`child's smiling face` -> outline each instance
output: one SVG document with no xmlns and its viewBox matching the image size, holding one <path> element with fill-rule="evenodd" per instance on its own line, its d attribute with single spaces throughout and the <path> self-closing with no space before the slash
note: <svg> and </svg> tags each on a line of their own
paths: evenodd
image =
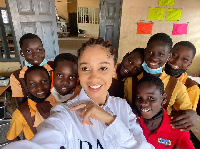
<svg viewBox="0 0 200 152">
<path fill-rule="evenodd" d="M 87 95 L 94 101 L 98 103 L 99 102 L 105 102 L 107 93 L 107 91 L 110 87 L 112 82 L 112 78 L 113 78 L 115 74 L 114 59 L 113 57 L 108 50 L 100 45 L 96 44 L 98 45 L 87 46 L 83 52 L 82 53 L 78 60 L 78 70 L 80 82 L 81 85 L 84 89 Z"/>
<path fill-rule="evenodd" d="M 177 46 L 174 48 L 173 47 L 172 54 L 172 55 L 168 62 L 169 65 L 174 69 L 187 69 L 191 64 L 194 56 L 193 51 L 192 49 L 186 46 L 179 45 Z"/>
<path fill-rule="evenodd" d="M 141 114 L 144 119 L 150 119 L 154 116 L 161 110 L 162 106 L 162 103 L 163 105 L 166 98 L 165 93 L 163 96 L 160 91 L 156 85 L 148 82 L 144 82 L 138 86 L 137 87 L 136 100 L 135 102 L 137 107 Z"/>
<path fill-rule="evenodd" d="M 170 56 L 171 55 L 169 46 L 164 42 L 160 41 L 154 41 L 150 43 L 147 47 L 145 51 L 145 55 L 144 60 L 149 68 L 154 69 L 156 69 L 162 67 L 167 61 Z"/>
<path fill-rule="evenodd" d="M 142 65 L 143 61 L 144 63 L 144 59 L 142 55 L 143 54 L 141 54 L 137 52 L 135 54 L 134 52 L 132 53 L 122 61 L 120 70 L 120 74 L 124 77 L 131 77 L 139 75 L 142 71 L 143 70 Z"/>
<path fill-rule="evenodd" d="M 53 84 L 58 93 L 63 96 L 73 92 L 72 91 L 76 88 L 78 76 L 78 72 L 77 65 L 75 63 L 65 60 L 67 61 L 64 61 L 58 62 L 53 74 Z"/>
<path fill-rule="evenodd" d="M 46 98 L 48 94 L 50 91 L 50 81 L 49 77 L 45 71 L 40 70 L 36 70 L 34 71 L 30 71 L 32 72 L 28 73 L 26 79 L 27 87 L 29 91 L 29 93 L 38 98 Z"/>
<path fill-rule="evenodd" d="M 32 65 L 40 65 L 44 59 L 45 57 L 45 51 L 41 42 L 40 39 L 36 38 L 32 38 L 34 39 L 25 39 L 23 42 L 22 50 L 20 52 L 21 56 L 25 58 L 26 61 Z"/>
</svg>

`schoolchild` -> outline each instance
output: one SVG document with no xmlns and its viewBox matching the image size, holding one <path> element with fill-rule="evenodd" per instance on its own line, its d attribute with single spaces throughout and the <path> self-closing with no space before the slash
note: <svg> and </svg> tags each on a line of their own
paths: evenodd
<svg viewBox="0 0 200 152">
<path fill-rule="evenodd" d="M 77 86 L 78 82 L 78 69 L 77 56 L 74 55 L 70 53 L 61 53 L 55 57 L 55 59 L 53 63 L 53 70 L 51 74 L 52 78 L 51 95 L 55 96 L 54 97 L 54 106 L 63 102 L 67 102 L 68 100 L 72 99 L 77 96 L 80 92 L 80 90 Z"/>
<path fill-rule="evenodd" d="M 123 58 L 122 62 L 121 63 L 117 63 L 116 67 L 116 71 L 115 80 L 114 78 L 110 88 L 108 90 L 110 95 L 118 97 L 125 98 L 130 105 L 132 105 L 132 94 L 135 94 L 135 86 L 136 85 L 132 85 L 133 82 L 133 84 L 137 83 L 137 76 L 143 71 L 142 64 L 144 61 L 144 48 L 137 48 L 132 51 L 127 53 Z"/>
<path fill-rule="evenodd" d="M 130 148 L 155 148 L 150 144 L 148 143 L 143 135 L 142 130 L 136 122 L 136 117 L 132 112 L 131 108 L 125 100 L 117 97 L 109 96 L 108 91 L 115 73 L 115 66 L 117 59 L 115 50 L 111 44 L 108 45 L 103 39 L 100 38 L 96 39 L 91 39 L 82 46 L 78 51 L 78 71 L 80 82 L 82 89 L 79 95 L 75 98 L 65 103 L 60 104 L 52 108 L 52 115 L 37 127 L 37 135 L 30 141 L 27 140 L 14 142 L 7 145 L 3 148 L 59 148 L 62 146 L 67 149 L 87 149 Z"/>
<path fill-rule="evenodd" d="M 12 116 L 12 120 L 11 121 L 9 130 L 7 134 L 7 139 L 10 141 L 20 140 L 19 135 L 22 131 L 23 131 L 25 138 L 25 139 L 30 140 L 36 133 L 36 127 L 41 123 L 40 119 L 46 119 L 50 114 L 50 110 L 52 106 L 48 100 L 48 96 L 50 95 L 50 86 L 51 82 L 50 81 L 50 77 L 48 72 L 44 67 L 40 66 L 31 66 L 25 73 L 25 82 L 27 86 L 28 92 L 28 97 L 27 101 L 19 106 L 14 112 Z"/>
<path fill-rule="evenodd" d="M 191 42 L 187 41 L 181 41 L 177 43 L 176 43 L 173 48 L 171 53 L 172 53 L 171 57 L 168 61 L 165 66 L 165 72 L 169 75 L 175 77 L 180 81 L 187 87 L 187 91 L 189 96 L 192 103 L 193 109 L 194 110 L 196 111 L 197 106 L 199 98 L 199 88 L 196 82 L 195 82 L 187 76 L 186 70 L 192 63 L 193 58 L 194 58 L 196 53 L 196 49 L 194 45 Z"/>
<path fill-rule="evenodd" d="M 145 76 L 141 79 L 140 79 L 137 85 L 136 97 L 135 101 L 137 108 L 141 115 L 138 121 L 143 130 L 144 135 L 149 143 L 150 143 L 157 149 L 171 149 L 175 148 L 184 149 L 194 149 L 193 143 L 190 139 L 190 135 L 188 131 L 180 131 L 180 129 L 175 129 L 171 127 L 170 122 L 170 117 L 162 106 L 166 101 L 167 96 L 165 92 L 164 91 L 164 85 L 162 81 L 162 80 L 157 77 L 153 76 Z"/>
<path fill-rule="evenodd" d="M 36 35 L 31 33 L 27 33 L 22 36 L 19 41 L 21 50 L 20 49 L 20 54 L 25 60 L 25 66 L 21 69 L 15 71 L 11 74 L 10 78 L 10 82 L 12 93 L 12 97 L 15 97 L 18 103 L 19 106 L 21 103 L 26 101 L 28 92 L 27 88 L 25 84 L 24 78 L 24 74 L 25 72 L 28 68 L 29 67 L 37 65 L 38 66 L 43 66 L 49 71 L 53 70 L 52 69 L 48 63 L 47 65 L 47 61 L 45 58 L 45 52 L 41 39 Z"/>
<path fill-rule="evenodd" d="M 173 46 L 172 39 L 167 34 L 163 33 L 157 33 L 150 37 L 145 51 L 144 62 L 142 65 L 144 70 L 144 76 L 149 75 L 156 76 L 160 78 L 163 82 L 165 87 L 165 91 L 167 95 L 167 101 L 163 106 L 166 110 L 169 116 L 170 115 L 171 115 L 178 111 L 179 112 L 174 115 L 173 115 L 171 123 L 175 128 L 187 129 L 188 130 L 189 129 L 195 124 L 197 116 L 196 112 L 192 109 L 192 104 L 191 102 L 186 88 L 178 79 L 167 74 L 163 70 L 163 68 L 167 61 L 171 56 L 172 44 Z M 192 117 L 187 117 L 190 116 Z"/>
</svg>

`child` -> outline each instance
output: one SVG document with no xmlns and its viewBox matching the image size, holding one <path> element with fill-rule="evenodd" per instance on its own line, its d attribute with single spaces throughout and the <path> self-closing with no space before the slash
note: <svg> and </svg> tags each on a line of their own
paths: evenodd
<svg viewBox="0 0 200 152">
<path fill-rule="evenodd" d="M 14 142 L 4 147 L 5 148 L 59 148 L 62 146 L 69 149 L 82 149 L 125 148 L 153 148 L 146 140 L 142 133 L 142 130 L 136 122 L 136 117 L 132 112 L 131 108 L 124 99 L 110 96 L 107 91 L 111 85 L 112 79 L 115 74 L 116 54 L 115 50 L 111 44 L 107 44 L 103 39 L 100 38 L 96 39 L 91 39 L 78 50 L 78 70 L 80 82 L 82 89 L 79 95 L 72 100 L 58 105 L 52 109 L 52 115 L 37 127 L 37 135 L 30 141 L 26 141 Z"/>
<path fill-rule="evenodd" d="M 53 64 L 53 68 L 52 77 L 53 77 L 52 81 L 52 85 L 51 94 L 55 97 L 54 106 L 63 102 L 65 102 L 69 100 L 70 99 L 72 99 L 79 94 L 80 90 L 77 86 L 78 82 L 78 74 L 77 57 L 74 55 L 70 53 L 63 53 L 58 55 L 57 55 L 55 59 Z"/>
<path fill-rule="evenodd" d="M 19 135 L 23 130 L 26 139 L 29 140 L 33 137 L 36 132 L 36 128 L 39 124 L 42 116 L 42 119 L 46 119 L 50 114 L 50 110 L 52 106 L 48 101 L 48 98 L 47 98 L 50 94 L 50 78 L 49 74 L 45 68 L 41 66 L 31 66 L 25 73 L 25 82 L 27 86 L 28 92 L 28 100 L 17 108 L 13 113 L 9 131 L 8 130 L 7 136 L 7 140 L 12 141 L 19 140 Z"/>
<path fill-rule="evenodd" d="M 151 36 L 147 44 L 147 47 L 145 51 L 144 63 L 142 64 L 144 71 L 144 75 L 150 75 L 159 77 L 163 82 L 165 87 L 165 91 L 167 95 L 167 101 L 163 106 L 166 110 L 168 114 L 169 115 L 173 114 L 170 112 L 174 111 L 178 111 L 181 113 L 179 114 L 174 116 L 171 123 L 176 128 L 186 129 L 190 129 L 194 124 L 196 120 L 195 118 L 197 114 L 196 113 L 196 112 L 192 110 L 192 104 L 191 102 L 185 86 L 177 79 L 168 75 L 163 71 L 162 70 L 165 64 L 170 57 L 171 56 L 172 44 L 172 40 L 167 34 L 163 33 L 158 33 L 152 36 Z M 182 114 L 185 113 L 187 114 Z"/>
<path fill-rule="evenodd" d="M 27 99 L 28 90 L 27 89 L 24 80 L 24 74 L 25 72 L 28 68 L 29 67 L 37 65 L 39 66 L 43 66 L 49 71 L 53 70 L 52 69 L 48 63 L 47 65 L 47 61 L 45 58 L 45 52 L 41 39 L 36 35 L 31 33 L 27 33 L 22 36 L 19 41 L 21 50 L 20 51 L 21 56 L 25 59 L 25 65 L 23 68 L 13 72 L 10 77 L 10 82 L 12 93 L 12 97 L 16 97 L 18 104 L 19 106 L 23 101 L 24 103 Z"/>
<path fill-rule="evenodd" d="M 141 116 L 138 120 L 143 130 L 144 135 L 149 143 L 150 143 L 157 149 L 171 149 L 177 147 L 180 149 L 194 149 L 194 147 L 192 141 L 190 140 L 190 136 L 189 132 L 181 131 L 179 130 L 181 129 L 173 129 L 170 125 L 170 116 L 168 116 L 166 111 L 165 110 L 162 106 L 166 101 L 166 94 L 164 91 L 164 85 L 162 81 L 158 77 L 152 76 L 147 76 L 145 77 L 141 78 L 137 85 L 136 98 L 135 102 L 139 112 L 140 112 Z"/>
<path fill-rule="evenodd" d="M 181 41 L 177 43 L 176 43 L 173 48 L 172 51 L 172 55 L 170 59 L 168 61 L 165 66 L 165 72 L 169 75 L 175 77 L 180 81 L 187 87 L 187 91 L 189 95 L 190 99 L 192 103 L 193 109 L 194 110 L 196 111 L 197 106 L 199 98 L 199 88 L 197 84 L 193 80 L 188 77 L 186 71 L 188 67 L 192 64 L 192 61 L 195 56 L 196 52 L 196 48 L 195 47 L 191 42 L 187 41 Z"/>
<path fill-rule="evenodd" d="M 135 94 L 135 87 L 131 87 L 136 85 L 132 85 L 132 83 L 137 83 L 137 76 L 143 71 L 142 64 L 144 61 L 144 48 L 136 48 L 131 52 L 127 53 L 124 57 L 121 63 L 118 63 L 116 67 L 116 71 L 115 80 L 114 78 L 110 88 L 108 90 L 110 95 L 113 96 L 124 98 L 128 101 L 128 102 L 132 107 L 132 94 Z"/>
</svg>

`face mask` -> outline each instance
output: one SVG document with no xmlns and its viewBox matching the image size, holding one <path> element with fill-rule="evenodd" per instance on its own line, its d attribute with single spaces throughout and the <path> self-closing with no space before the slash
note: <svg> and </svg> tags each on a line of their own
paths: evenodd
<svg viewBox="0 0 200 152">
<path fill-rule="evenodd" d="M 162 73 L 162 68 L 164 67 L 156 68 L 158 69 L 153 69 L 149 68 L 145 62 L 143 62 L 142 66 L 145 71 L 150 74 L 158 74 Z"/>
<path fill-rule="evenodd" d="M 48 61 L 45 59 L 43 61 L 39 66 L 44 66 Z M 25 65 L 27 65 L 29 67 L 33 66 L 25 60 Z"/>
<path fill-rule="evenodd" d="M 46 95 L 48 96 L 44 98 L 38 98 L 29 93 L 28 94 L 27 98 L 28 98 L 35 102 L 35 103 L 39 103 L 45 100 L 51 93 L 50 92 Z"/>
<path fill-rule="evenodd" d="M 172 76 L 181 75 L 181 74 L 186 72 L 186 69 L 173 69 L 167 62 L 165 66 L 165 71 L 167 74 Z"/>
</svg>

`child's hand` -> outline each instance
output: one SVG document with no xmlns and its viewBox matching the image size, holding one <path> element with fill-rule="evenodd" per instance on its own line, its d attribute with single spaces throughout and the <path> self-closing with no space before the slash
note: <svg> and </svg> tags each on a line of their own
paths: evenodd
<svg viewBox="0 0 200 152">
<path fill-rule="evenodd" d="M 192 129 L 191 128 L 195 125 L 197 119 L 197 115 L 196 111 L 192 110 L 193 109 L 189 109 L 187 110 L 180 110 L 175 113 L 171 118 L 171 126 L 174 128 L 179 128 L 183 131 L 187 131 Z"/>
<path fill-rule="evenodd" d="M 82 125 L 86 124 L 85 123 L 89 125 L 93 125 L 94 124 L 90 121 L 89 117 L 91 117 L 93 119 L 106 123 L 106 125 L 110 125 L 115 119 L 115 117 L 110 114 L 103 109 L 99 106 L 96 104 L 92 102 L 88 102 L 90 103 L 86 103 L 75 106 L 70 108 L 70 110 L 75 111 L 73 110 L 77 110 L 77 114 L 81 115 L 83 119 Z"/>
</svg>

